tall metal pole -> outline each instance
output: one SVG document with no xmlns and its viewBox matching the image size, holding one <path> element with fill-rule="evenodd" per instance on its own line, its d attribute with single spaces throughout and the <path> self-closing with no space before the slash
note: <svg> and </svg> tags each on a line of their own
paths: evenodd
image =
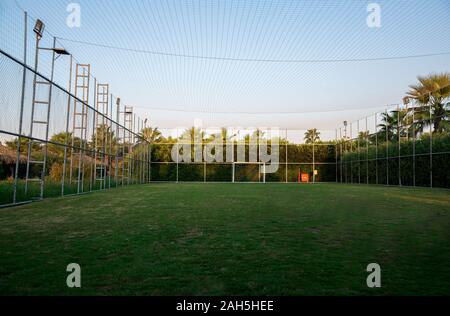
<svg viewBox="0 0 450 316">
<path fill-rule="evenodd" d="M 119 136 L 120 130 L 119 126 L 120 122 L 120 98 L 117 98 L 116 101 L 116 124 L 115 122 L 116 128 L 116 136 L 115 165 L 115 182 L 116 188 L 118 187 L 118 183 L 119 165 L 119 156 L 118 158 L 120 147 L 120 134 Z"/>
<path fill-rule="evenodd" d="M 140 127 L 137 132 L 138 132 L 139 148 L 139 156 L 140 180 L 140 184 L 142 184 L 144 180 L 143 181 L 144 175 L 144 169 L 143 162 L 144 158 L 143 156 L 144 152 L 143 148 L 144 144 L 141 132 L 143 128 L 143 120 L 140 118 L 139 117 L 140 125 L 139 123 Z"/>
<path fill-rule="evenodd" d="M 125 184 L 125 163 L 126 165 L 125 151 L 127 147 L 126 142 L 126 132 L 125 113 L 126 109 L 125 107 L 123 114 L 124 112 L 123 121 L 123 128 L 119 127 L 119 133 L 120 135 L 120 130 L 122 130 L 121 143 L 120 147 L 121 149 L 121 156 L 122 166 L 118 169 L 121 169 L 120 176 L 120 181 L 122 188 Z M 119 111 L 119 115 L 121 114 Z M 128 178 L 128 173 L 127 176 Z"/>
<path fill-rule="evenodd" d="M 151 139 L 148 144 L 148 156 L 149 154 L 148 161 L 148 182 L 150 183 L 152 179 L 152 159 L 153 143 L 153 139 Z"/>
<path fill-rule="evenodd" d="M 141 121 L 140 117 L 137 117 L 137 129 L 136 134 L 137 132 L 137 137 L 136 145 L 138 150 L 137 161 L 137 173 L 138 171 L 137 178 L 137 182 L 140 184 L 142 180 L 141 177 L 142 173 L 141 166 L 141 152 L 140 148 L 141 143 L 139 135 L 141 126 Z"/>
<path fill-rule="evenodd" d="M 113 106 L 113 98 L 112 94 L 110 94 L 109 99 L 109 104 L 110 108 L 109 113 L 109 117 L 107 117 L 108 127 L 108 134 L 109 140 L 108 161 L 108 187 L 110 190 L 111 186 L 111 179 L 112 165 L 113 145 L 113 124 L 112 126 L 113 120 L 113 110 L 112 112 Z"/>
<path fill-rule="evenodd" d="M 262 166 L 259 161 L 257 157 L 258 171 L 258 182 L 261 182 L 261 172 Z M 255 131 L 257 132 L 257 153 L 259 153 L 259 130 Z M 258 154 L 257 155 L 258 157 Z"/>
<path fill-rule="evenodd" d="M 313 171 L 313 183 L 315 183 L 315 129 L 313 129 L 313 137 L 312 142 L 313 140 L 312 147 L 312 155 Z"/>
<path fill-rule="evenodd" d="M 340 138 L 340 182 L 343 183 L 343 146 L 342 141 L 343 143 L 342 134 L 342 128 L 339 128 Z"/>
<path fill-rule="evenodd" d="M 432 189 L 433 185 L 433 143 L 433 137 L 432 133 L 433 133 L 432 111 L 431 102 L 429 105 L 430 128 L 429 127 L 430 131 L 430 186 Z M 431 99 L 431 92 L 430 95 L 429 99 Z"/>
<path fill-rule="evenodd" d="M 180 182 L 179 181 L 179 135 L 178 128 L 176 129 L 177 141 L 176 147 L 177 149 L 177 153 L 176 170 L 176 183 Z"/>
<path fill-rule="evenodd" d="M 35 105 L 33 101 L 32 103 L 32 107 L 30 125 L 29 137 L 28 141 L 27 164 L 26 173 L 25 190 L 25 194 L 29 193 L 28 192 L 28 185 L 29 167 L 29 163 L 28 163 L 31 159 L 32 142 L 33 142 L 31 139 L 33 130 L 34 112 L 34 107 Z M 35 44 L 36 42 L 35 53 L 34 70 L 33 81 L 33 85 L 32 100 L 35 100 L 36 93 L 36 89 L 37 73 L 38 66 L 39 48 L 40 36 L 36 34 L 36 39 Z"/>
<path fill-rule="evenodd" d="M 400 187 L 402 185 L 401 178 L 401 123 L 402 125 L 400 118 L 400 108 L 398 104 L 397 107 L 397 123 L 398 141 L 398 182 Z"/>
<path fill-rule="evenodd" d="M 138 135 L 139 123 L 139 119 L 137 115 L 135 113 L 134 115 L 134 136 L 133 134 L 134 142 L 134 146 L 136 149 L 136 154 L 132 157 L 134 158 L 135 174 L 134 179 L 135 177 L 135 182 L 133 183 L 138 184 L 139 182 L 139 150 L 138 146 L 139 142 Z"/>
<path fill-rule="evenodd" d="M 416 164 L 416 147 L 415 149 L 416 141 L 415 122 L 415 104 L 413 104 L 412 109 L 412 120 L 413 146 L 413 166 L 412 170 L 413 174 L 413 185 L 415 188 L 416 184 L 415 166 Z"/>
<path fill-rule="evenodd" d="M 142 159 L 141 163 L 142 169 L 142 183 L 145 183 L 146 181 L 146 162 L 145 164 L 146 158 L 146 141 L 142 138 L 141 140 L 142 144 L 141 155 Z M 145 124 L 143 120 L 142 119 L 141 124 L 142 129 L 143 129 Z M 144 135 L 140 135 L 142 136 Z"/>
<path fill-rule="evenodd" d="M 338 133 L 336 128 L 335 131 L 335 182 L 338 183 Z"/>
<path fill-rule="evenodd" d="M 385 115 L 386 115 L 385 119 L 386 119 L 385 125 L 386 129 L 386 180 L 388 186 L 389 184 L 389 122 L 388 118 L 389 118 L 388 112 L 386 109 Z"/>
<path fill-rule="evenodd" d="M 140 118 L 135 115 L 135 123 L 136 127 L 134 132 L 136 133 L 134 137 L 135 141 L 134 140 L 134 145 L 136 149 L 135 161 L 136 171 L 135 169 L 136 177 L 135 175 L 136 180 L 136 184 L 140 182 L 140 168 L 139 164 L 140 160 L 139 145 L 139 136 L 137 135 L 139 130 L 140 124 Z"/>
<path fill-rule="evenodd" d="M 24 13 L 24 61 L 22 81 L 21 99 L 21 103 L 19 123 L 18 140 L 16 157 L 16 161 L 14 177 L 13 198 L 14 205 L 17 201 L 17 191 L 18 177 L 20 160 L 21 140 L 23 120 L 23 113 L 25 96 L 26 74 L 27 70 L 26 66 L 27 62 L 27 26 L 28 16 L 26 10 Z"/>
<path fill-rule="evenodd" d="M 264 161 L 263 164 L 263 183 L 266 183 L 266 166 Z"/>
<path fill-rule="evenodd" d="M 69 144 L 69 134 L 68 130 L 69 128 L 70 112 L 71 96 L 72 74 L 73 57 L 74 56 L 70 55 L 70 65 L 69 76 L 68 93 L 69 91 L 67 107 L 66 121 L 65 140 L 64 153 L 63 170 L 61 182 L 61 196 L 63 196 L 64 195 L 65 185 L 66 169 L 67 161 L 67 151 Z M 72 138 L 75 135 L 71 135 Z"/>
<path fill-rule="evenodd" d="M 347 121 L 344 121 L 344 152 L 343 156 L 345 156 L 345 154 L 347 154 L 348 145 L 347 144 Z M 345 162 L 345 183 L 348 183 L 348 166 L 347 157 L 343 157 L 342 161 Z"/>
<path fill-rule="evenodd" d="M 376 153 L 375 158 L 376 170 L 375 174 L 376 178 L 376 184 L 378 184 L 378 132 L 377 117 L 377 113 L 375 113 L 375 145 L 376 145 L 375 149 Z"/>
<path fill-rule="evenodd" d="M 366 184 L 369 184 L 369 134 L 368 123 L 368 119 L 367 115 L 365 119 L 366 139 Z"/>
<path fill-rule="evenodd" d="M 235 149 L 234 151 L 235 142 L 233 138 L 234 138 L 236 134 L 233 134 L 232 135 L 231 139 L 232 145 L 232 163 L 232 183 L 236 182 L 235 181 Z M 234 133 L 234 131 L 232 132 Z"/>
<path fill-rule="evenodd" d="M 288 131 L 286 128 L 285 132 L 286 136 L 285 141 L 285 182 L 288 183 Z"/>
<path fill-rule="evenodd" d="M 206 183 L 206 161 L 204 161 L 203 164 L 203 177 L 204 175 L 203 179 L 203 182 Z"/>
<path fill-rule="evenodd" d="M 43 199 L 44 195 L 44 191 L 46 171 L 47 162 L 48 146 L 49 128 L 51 108 L 52 94 L 53 83 L 54 77 L 55 55 L 55 51 L 53 50 L 52 55 L 51 73 L 49 90 L 48 105 L 47 115 L 46 119 L 47 121 L 45 135 L 44 156 L 43 163 L 43 167 L 41 177 L 41 179 L 40 198 Z M 54 50 L 56 47 L 56 37 L 54 37 L 53 40 L 53 48 Z"/>
<path fill-rule="evenodd" d="M 140 169 L 140 183 L 142 184 L 144 181 L 144 170 L 143 166 L 144 156 L 143 156 L 145 152 L 143 151 L 144 144 L 141 131 L 142 131 L 143 127 L 143 123 L 142 119 L 138 119 L 140 120 L 140 128 L 138 131 L 140 155 L 140 163 L 139 161 Z"/>
<path fill-rule="evenodd" d="M 361 184 L 361 163 L 360 146 L 360 121 L 358 118 L 357 125 L 357 143 L 358 161 L 358 183 Z"/>
<path fill-rule="evenodd" d="M 136 161 L 135 156 L 136 155 L 132 154 L 131 159 L 132 162 L 131 167 L 131 171 L 132 179 L 131 183 L 134 184 L 135 184 L 137 180 L 136 175 Z M 136 128 L 136 114 L 134 113 L 132 117 L 132 127 L 131 131 L 132 135 L 132 147 L 134 147 L 136 143 L 136 136 L 135 132 Z"/>
<path fill-rule="evenodd" d="M 94 78 L 94 102 L 93 119 L 92 130 L 93 132 L 92 139 L 94 143 L 94 165 L 92 169 L 91 167 L 90 186 L 90 191 L 92 190 L 93 186 L 95 187 L 97 183 L 97 167 L 98 145 L 97 147 L 98 141 L 98 135 L 97 126 L 98 114 L 96 110 L 100 110 L 97 107 L 97 92 L 98 94 L 97 87 L 97 81 L 95 77 Z M 102 181 L 100 181 L 100 191 L 102 188 Z M 89 108 L 87 108 L 88 112 Z"/>
<path fill-rule="evenodd" d="M 350 181 L 353 185 L 353 140 L 352 133 L 353 135 L 352 123 L 350 123 L 350 153 L 351 157 L 350 164 L 350 173 L 351 181 Z"/>
<path fill-rule="evenodd" d="M 147 145 L 147 141 L 142 137 L 142 146 L 143 146 L 142 151 L 142 165 L 143 183 L 147 183 L 147 150 L 148 146 Z M 144 119 L 142 122 L 143 129 L 145 129 L 146 123 Z M 144 136 L 143 133 L 142 131 L 142 135 L 143 137 Z"/>
</svg>

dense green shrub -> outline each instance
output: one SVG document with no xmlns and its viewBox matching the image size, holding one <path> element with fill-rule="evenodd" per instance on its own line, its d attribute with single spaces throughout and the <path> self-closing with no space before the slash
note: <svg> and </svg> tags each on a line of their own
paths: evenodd
<svg viewBox="0 0 450 316">
<path fill-rule="evenodd" d="M 394 185 L 407 185 L 428 186 L 450 188 L 450 136 L 447 134 L 433 134 L 431 143 L 429 134 L 425 134 L 420 138 L 416 140 L 405 140 L 379 143 L 378 145 L 371 144 L 358 150 L 353 143 L 353 152 L 343 151 L 341 157 L 339 149 L 339 155 L 338 178 L 340 179 L 342 175 L 343 182 L 364 183 L 374 183 Z M 430 161 L 431 146 L 432 145 L 432 160 Z M 347 150 L 351 147 L 347 144 Z M 341 170 L 341 160 L 342 162 L 342 172 Z"/>
</svg>

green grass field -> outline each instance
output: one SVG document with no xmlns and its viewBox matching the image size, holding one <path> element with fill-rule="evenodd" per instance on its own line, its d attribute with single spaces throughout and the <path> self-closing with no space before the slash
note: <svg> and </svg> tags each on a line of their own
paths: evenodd
<svg viewBox="0 0 450 316">
<path fill-rule="evenodd" d="M 243 295 L 427 295 L 450 294 L 450 191 L 438 190 L 326 184 L 312 185 L 280 184 L 151 184 L 93 193 L 87 195 L 53 199 L 17 207 L 0 210 L 0 294 L 5 295 Z M 366 287 L 366 265 L 372 262 L 380 263 L 382 271 L 382 288 L 370 289 Z M 66 265 L 72 262 L 81 264 L 82 288 L 70 290 L 66 285 Z"/>
</svg>

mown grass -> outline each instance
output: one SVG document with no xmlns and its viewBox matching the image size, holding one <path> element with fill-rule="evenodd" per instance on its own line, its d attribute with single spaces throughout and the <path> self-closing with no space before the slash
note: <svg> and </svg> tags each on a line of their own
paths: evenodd
<svg viewBox="0 0 450 316">
<path fill-rule="evenodd" d="M 28 186 L 27 193 L 25 193 L 25 180 L 21 179 L 17 184 L 16 195 L 16 200 L 18 203 L 32 201 L 40 199 L 41 184 L 37 181 L 29 181 Z M 0 181 L 0 206 L 5 205 L 13 204 L 14 185 L 13 181 Z M 60 181 L 46 180 L 44 188 L 44 198 L 49 198 L 60 197 L 62 193 L 62 186 Z M 101 189 L 99 180 L 91 184 L 88 180 L 83 182 L 83 187 L 79 192 L 87 192 Z M 64 195 L 77 194 L 78 190 L 77 189 L 78 185 L 75 181 L 71 183 L 66 181 L 64 185 Z M 111 183 L 107 182 L 106 186 L 116 187 L 115 181 L 111 181 Z"/>
<path fill-rule="evenodd" d="M 450 191 L 325 184 L 315 185 L 275 184 L 152 184 L 104 191 L 87 195 L 53 199 L 13 208 L 0 210 L 0 294 L 49 295 L 325 295 L 450 295 Z M 66 285 L 66 265 L 72 262 L 80 263 L 82 271 L 82 288 L 70 290 Z M 366 287 L 366 265 L 372 262 L 380 263 L 382 271 L 382 288 L 370 289 Z"/>
</svg>

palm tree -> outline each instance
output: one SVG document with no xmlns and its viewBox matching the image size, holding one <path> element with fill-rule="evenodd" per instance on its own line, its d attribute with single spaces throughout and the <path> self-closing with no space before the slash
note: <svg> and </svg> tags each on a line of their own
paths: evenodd
<svg viewBox="0 0 450 316">
<path fill-rule="evenodd" d="M 232 143 L 233 138 L 238 134 L 230 134 L 228 129 L 226 128 L 221 128 L 221 133 L 222 139 L 225 145 L 226 144 L 229 142 Z"/>
<path fill-rule="evenodd" d="M 190 128 L 185 130 L 179 137 L 179 139 L 190 140 L 193 142 L 200 139 L 203 140 L 205 135 L 204 131 L 202 129 L 194 127 L 192 127 Z"/>
<path fill-rule="evenodd" d="M 382 141 L 387 139 L 391 141 L 394 140 L 398 140 L 398 135 L 402 136 L 406 136 L 407 129 L 404 123 L 408 112 L 405 110 L 393 110 L 395 111 L 385 112 L 381 113 L 381 118 L 382 124 L 377 125 L 380 129 L 378 132 L 378 140 Z"/>
<path fill-rule="evenodd" d="M 311 129 L 309 129 L 305 132 L 304 137 L 305 143 L 308 144 L 309 144 L 320 141 L 320 132 L 315 128 Z"/>
<path fill-rule="evenodd" d="M 369 131 L 360 131 L 358 135 L 359 144 L 361 147 L 366 146 L 370 136 Z"/>
<path fill-rule="evenodd" d="M 151 127 L 145 127 L 147 128 L 143 128 L 140 133 L 140 138 L 150 143 L 155 143 L 161 141 L 162 137 L 162 135 L 160 131 L 159 132 L 158 127 L 153 128 Z"/>
<path fill-rule="evenodd" d="M 410 89 L 407 93 L 407 97 L 415 99 L 419 104 L 418 113 L 426 117 L 426 113 L 429 111 L 428 106 L 431 106 L 431 118 L 433 126 L 435 132 L 440 133 L 444 131 L 450 131 L 450 124 L 449 120 L 450 116 L 450 105 L 444 101 L 450 97 L 450 73 L 440 73 L 438 74 L 431 74 L 425 77 L 421 76 L 418 77 L 419 84 L 409 85 Z"/>
<path fill-rule="evenodd" d="M 410 127 L 407 128 L 408 135 L 413 135 L 416 137 L 425 130 L 427 124 L 427 120 L 429 120 L 429 111 L 428 107 L 411 107 L 406 109 L 406 114 L 404 118 L 404 124 Z"/>
</svg>

